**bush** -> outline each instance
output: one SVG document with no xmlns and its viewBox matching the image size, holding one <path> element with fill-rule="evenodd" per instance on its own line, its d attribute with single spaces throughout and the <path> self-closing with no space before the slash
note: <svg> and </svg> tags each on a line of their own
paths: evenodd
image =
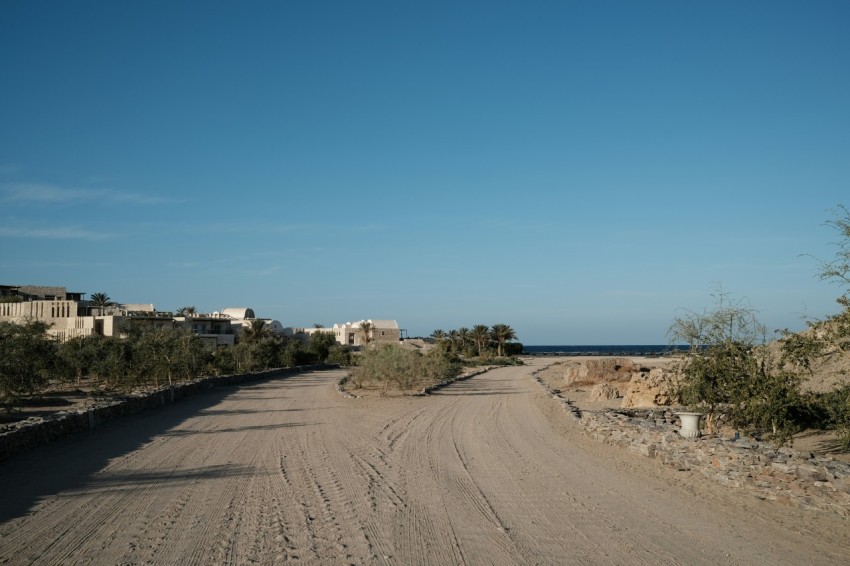
<svg viewBox="0 0 850 566">
<path fill-rule="evenodd" d="M 308 364 L 314 361 L 313 355 L 309 352 L 305 350 L 304 345 L 299 339 L 292 339 L 287 341 L 280 354 L 281 363 L 276 367 L 294 367 Z"/>
<path fill-rule="evenodd" d="M 330 364 L 336 364 L 342 367 L 348 367 L 353 365 L 351 349 L 347 346 L 338 345 L 331 348 L 329 351 L 325 361 Z"/>
<path fill-rule="evenodd" d="M 718 424 L 725 421 L 745 432 L 756 434 L 768 433 L 776 444 L 786 443 L 799 428 L 799 415 L 805 405 L 799 390 L 800 380 L 799 374 L 781 368 L 765 345 L 765 329 L 758 320 L 756 311 L 746 303 L 730 301 L 729 296 L 721 288 L 715 295 L 716 305 L 714 310 L 701 313 L 692 312 L 674 321 L 669 334 L 674 341 L 684 341 L 691 347 L 680 368 L 681 374 L 677 393 L 681 402 L 695 410 L 705 412 L 708 429 L 715 430 Z"/>
<path fill-rule="evenodd" d="M 821 428 L 837 431 L 840 444 L 844 450 L 850 450 L 850 384 L 829 392 L 816 395 L 811 404 L 812 410 L 818 417 Z"/>
<path fill-rule="evenodd" d="M 337 345 L 333 332 L 322 332 L 311 333 L 308 344 L 308 351 L 314 355 L 314 360 L 318 363 L 326 361 L 332 349 Z"/>
<path fill-rule="evenodd" d="M 436 349 L 423 356 L 420 352 L 405 350 L 395 345 L 388 345 L 363 351 L 358 358 L 357 365 L 352 371 L 351 378 L 357 388 L 369 384 L 381 384 L 385 390 L 389 387 L 402 390 L 418 389 L 458 375 L 460 367 L 446 352 Z"/>
</svg>

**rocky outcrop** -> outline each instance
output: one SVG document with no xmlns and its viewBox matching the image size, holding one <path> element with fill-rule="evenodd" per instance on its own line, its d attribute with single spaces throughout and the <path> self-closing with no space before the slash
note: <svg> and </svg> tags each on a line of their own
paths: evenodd
<svg viewBox="0 0 850 566">
<path fill-rule="evenodd" d="M 622 407 L 627 408 L 668 406 L 672 405 L 675 401 L 676 373 L 662 368 L 655 368 L 648 371 L 642 371 L 633 373 L 625 392 Z"/>
<path fill-rule="evenodd" d="M 569 362 L 564 369 L 564 380 L 566 389 L 582 386 L 592 385 L 589 395 L 589 401 L 605 401 L 623 397 L 622 407 L 627 408 L 669 406 L 675 402 L 676 372 L 669 369 L 656 367 L 652 368 L 640 366 L 628 358 L 602 358 L 604 359 Z"/>
<path fill-rule="evenodd" d="M 605 358 L 597 360 L 588 360 L 571 364 L 566 367 L 564 371 L 565 387 L 570 387 L 582 385 L 592 385 L 605 382 L 629 382 L 632 373 L 640 369 L 630 358 Z"/>
<path fill-rule="evenodd" d="M 618 387 L 616 387 L 610 383 L 601 383 L 593 386 L 589 393 L 589 400 L 594 401 L 604 401 L 619 398 L 621 395 Z"/>
</svg>

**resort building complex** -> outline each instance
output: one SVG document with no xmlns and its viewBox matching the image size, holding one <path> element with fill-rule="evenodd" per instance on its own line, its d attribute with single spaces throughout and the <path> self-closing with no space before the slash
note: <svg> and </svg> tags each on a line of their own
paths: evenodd
<svg viewBox="0 0 850 566">
<path fill-rule="evenodd" d="M 352 323 L 336 324 L 331 328 L 286 328 L 277 320 L 257 317 L 253 309 L 245 307 L 228 307 L 209 314 L 200 314 L 182 309 L 176 313 L 168 311 L 157 311 L 153 304 L 99 302 L 82 298 L 86 293 L 68 291 L 63 287 L 0 285 L 0 322 L 15 322 L 40 321 L 49 324 L 48 333 L 62 342 L 75 337 L 95 335 L 118 336 L 125 334 L 134 326 L 177 328 L 187 328 L 199 336 L 211 348 L 233 346 L 244 329 L 261 319 L 271 335 L 307 337 L 314 332 L 332 333 L 338 343 L 353 346 L 360 346 L 369 342 L 398 342 L 402 332 L 395 320 L 363 320 Z"/>
</svg>

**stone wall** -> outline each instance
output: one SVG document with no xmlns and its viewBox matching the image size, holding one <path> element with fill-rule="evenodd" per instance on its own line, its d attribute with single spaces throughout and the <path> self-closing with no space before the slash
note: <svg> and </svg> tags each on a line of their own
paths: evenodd
<svg viewBox="0 0 850 566">
<path fill-rule="evenodd" d="M 732 488 L 748 490 L 758 498 L 772 500 L 805 508 L 831 512 L 846 518 L 850 517 L 850 465 L 827 456 L 819 456 L 745 438 L 731 439 L 704 436 L 694 440 L 683 439 L 678 433 L 679 420 L 670 409 L 581 411 L 557 391 L 551 389 L 536 374 L 533 379 L 559 402 L 569 417 L 581 427 L 586 435 L 605 443 L 618 445 L 644 456 L 658 460 L 665 465 L 681 471 L 693 470 L 707 478 Z"/>
<path fill-rule="evenodd" d="M 169 403 L 175 402 L 197 393 L 216 387 L 234 385 L 261 380 L 282 378 L 303 372 L 334 368 L 338 366 L 318 365 L 277 369 L 255 373 L 207 377 L 179 383 L 170 388 L 166 386 L 154 390 L 140 391 L 81 410 L 60 412 L 44 417 L 26 419 L 10 426 L 0 434 L 0 460 L 73 434 L 94 429 L 100 424 L 126 416 L 157 408 Z"/>
</svg>

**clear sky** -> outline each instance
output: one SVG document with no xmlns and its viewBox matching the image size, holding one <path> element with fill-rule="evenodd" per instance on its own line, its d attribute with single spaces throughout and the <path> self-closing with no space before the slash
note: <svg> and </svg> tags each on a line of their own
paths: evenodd
<svg viewBox="0 0 850 566">
<path fill-rule="evenodd" d="M 837 235 L 824 225 L 835 205 L 850 203 L 850 1 L 679 2 L 500 2 L 321 2 L 146 2 L 5 0 L 0 5 L 0 283 L 58 285 L 90 294 L 101 290 L 119 302 L 153 303 L 162 311 L 193 304 L 205 312 L 242 305 L 294 327 L 372 318 L 398 320 L 411 336 L 477 324 L 510 323 L 525 344 L 665 344 L 667 327 L 683 308 L 702 310 L 716 283 L 756 307 L 769 328 L 802 328 L 802 317 L 835 313 L 839 288 L 817 280 L 814 257 L 831 258 Z"/>
</svg>

